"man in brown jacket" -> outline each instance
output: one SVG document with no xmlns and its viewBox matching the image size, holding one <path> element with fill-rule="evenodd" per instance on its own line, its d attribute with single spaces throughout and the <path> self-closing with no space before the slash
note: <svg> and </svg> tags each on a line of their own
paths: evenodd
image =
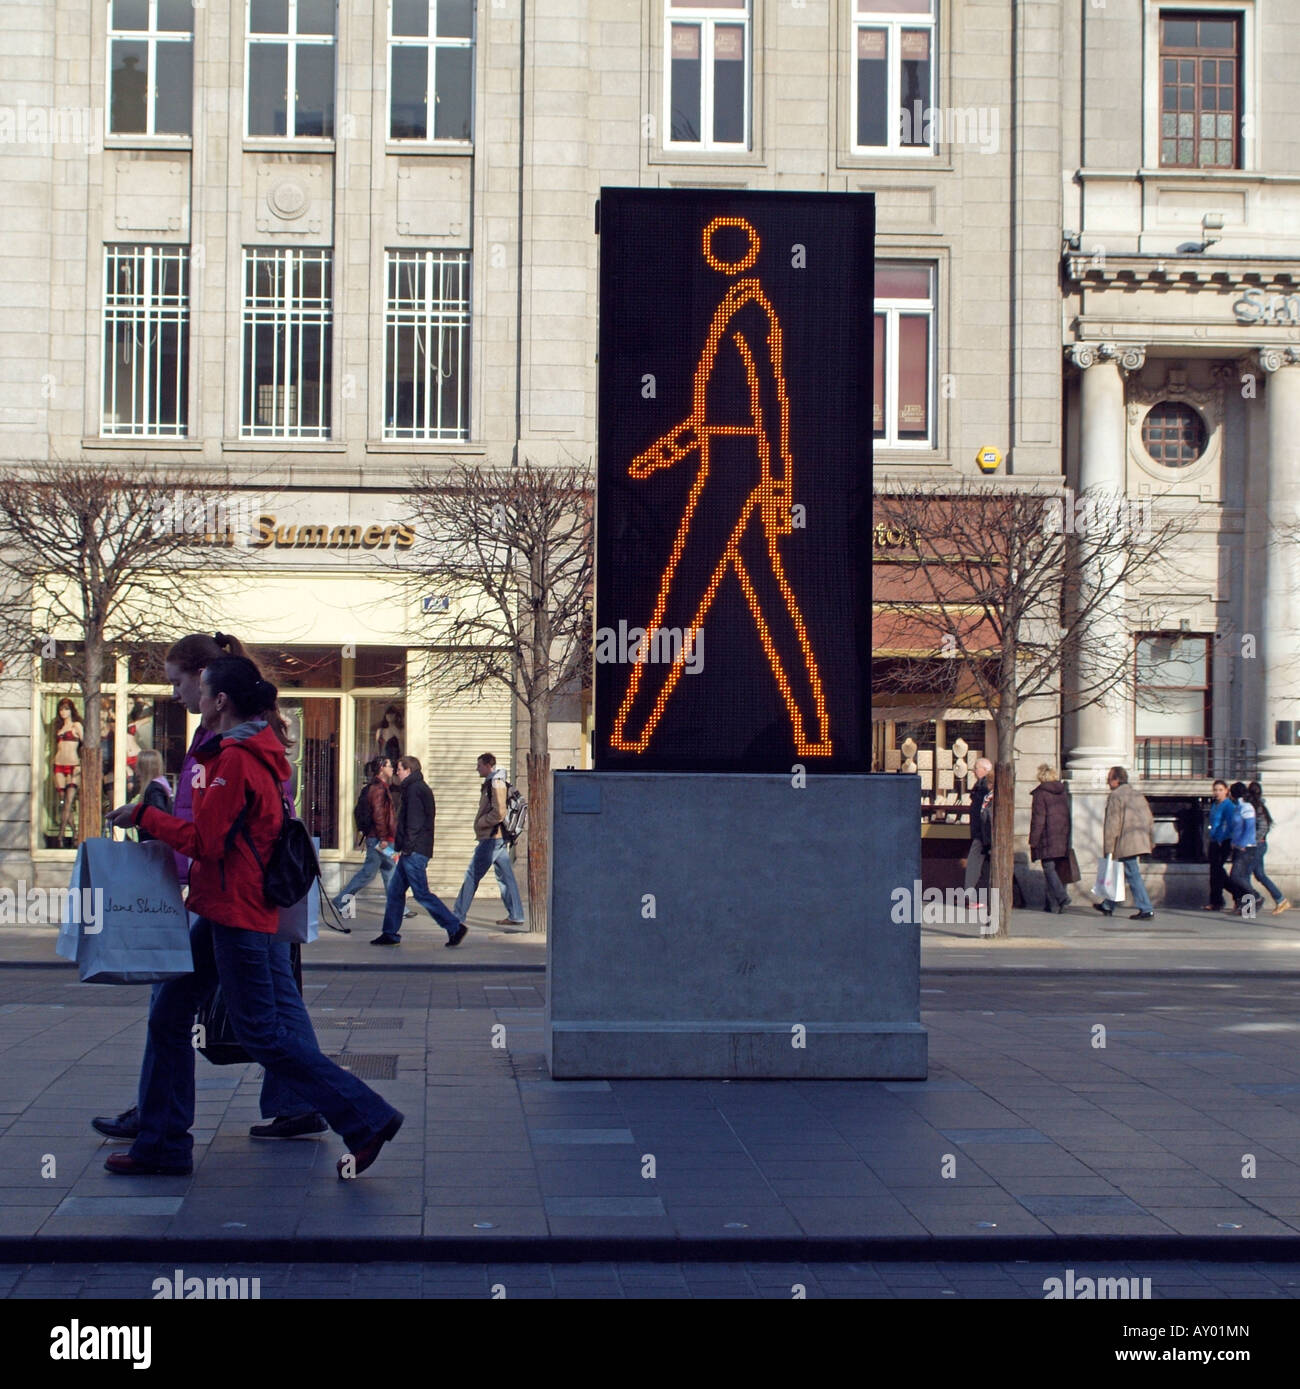
<svg viewBox="0 0 1300 1389">
<path fill-rule="evenodd" d="M 498 925 L 525 925 L 523 905 L 513 871 L 509 842 L 504 833 L 507 799 L 507 780 L 504 770 L 497 768 L 494 754 L 485 753 L 477 760 L 477 770 L 483 781 L 474 826 L 477 844 L 461 889 L 451 911 L 463 925 L 479 883 L 490 867 L 495 870 L 507 916 Z"/>
<path fill-rule="evenodd" d="M 1129 784 L 1127 770 L 1115 765 L 1108 773 L 1109 796 L 1106 805 L 1103 829 L 1103 853 L 1122 862 L 1127 883 L 1138 911 L 1132 914 L 1131 920 L 1150 920 L 1155 914 L 1141 876 L 1138 857 L 1152 852 L 1154 827 L 1153 817 L 1145 797 Z M 1093 905 L 1108 916 L 1113 914 L 1115 902 L 1109 899 Z"/>
</svg>

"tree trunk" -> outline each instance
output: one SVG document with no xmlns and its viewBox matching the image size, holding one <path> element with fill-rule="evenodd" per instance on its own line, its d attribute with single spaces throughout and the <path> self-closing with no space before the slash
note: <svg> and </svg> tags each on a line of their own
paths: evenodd
<svg viewBox="0 0 1300 1389">
<path fill-rule="evenodd" d="M 101 697 L 105 656 L 102 633 L 88 629 L 84 634 L 84 664 L 82 687 L 84 706 L 84 737 L 81 749 L 81 768 L 78 809 L 78 842 L 101 836 L 103 827 L 103 783 L 101 709 Z"/>
<path fill-rule="evenodd" d="M 528 909 L 529 932 L 546 933 L 548 925 L 550 851 L 550 806 L 551 784 L 549 752 L 544 749 L 539 753 L 530 750 L 527 757 L 528 798 L 527 859 Z"/>
<path fill-rule="evenodd" d="M 1001 750 L 1004 744 L 1000 736 L 998 758 L 995 764 L 994 783 L 993 849 L 990 876 L 990 885 L 997 908 L 992 917 L 996 925 L 995 937 L 1005 938 L 1009 936 L 1010 915 L 1014 899 L 1014 852 L 1015 766 L 1009 749 L 1005 762 Z"/>
</svg>

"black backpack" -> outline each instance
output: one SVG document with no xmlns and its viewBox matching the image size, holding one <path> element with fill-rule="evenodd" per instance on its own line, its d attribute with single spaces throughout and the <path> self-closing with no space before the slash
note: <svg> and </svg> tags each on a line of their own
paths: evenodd
<svg viewBox="0 0 1300 1389">
<path fill-rule="evenodd" d="M 370 784 L 367 784 L 360 794 L 355 805 L 353 815 L 354 823 L 358 833 L 366 837 L 373 837 L 375 823 L 373 809 L 369 796 Z"/>
<path fill-rule="evenodd" d="M 315 847 L 306 826 L 296 816 L 277 779 L 275 783 L 281 802 L 283 814 L 282 826 L 265 865 L 256 849 L 247 824 L 248 809 L 253 802 L 251 789 L 242 809 L 227 834 L 225 843 L 228 854 L 237 835 L 241 832 L 263 874 L 265 898 L 269 904 L 279 907 L 293 906 L 307 896 L 313 882 L 320 878 L 320 866 Z"/>
</svg>

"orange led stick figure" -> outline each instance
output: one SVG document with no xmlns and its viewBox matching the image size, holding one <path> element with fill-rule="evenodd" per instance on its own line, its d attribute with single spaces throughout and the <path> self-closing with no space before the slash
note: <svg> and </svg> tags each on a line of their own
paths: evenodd
<svg viewBox="0 0 1300 1389">
<path fill-rule="evenodd" d="M 830 756 L 833 750 L 820 674 L 806 627 L 779 555 L 778 538 L 792 532 L 789 402 L 783 370 L 783 338 L 780 322 L 757 277 L 735 278 L 713 316 L 705 347 L 695 370 L 692 414 L 630 462 L 629 476 L 639 479 L 698 454 L 699 466 L 661 582 L 647 634 L 661 631 L 669 615 L 683 625 L 682 645 L 672 663 L 648 664 L 649 636 L 632 664 L 630 684 L 612 727 L 611 746 L 618 751 L 644 752 L 680 679 L 724 577 L 734 570 L 791 721 L 796 751 L 799 756 Z M 707 265 L 728 276 L 743 276 L 757 261 L 761 242 L 750 222 L 738 216 L 718 216 L 703 229 L 702 248 Z M 739 258 L 728 260 L 715 253 L 715 235 L 726 227 L 743 233 L 748 243 Z M 743 379 L 747 392 L 727 388 Z"/>
</svg>

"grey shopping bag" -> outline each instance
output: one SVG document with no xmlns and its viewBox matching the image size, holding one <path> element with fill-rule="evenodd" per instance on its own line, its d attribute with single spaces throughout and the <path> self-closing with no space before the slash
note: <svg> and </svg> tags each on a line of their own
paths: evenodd
<svg viewBox="0 0 1300 1389">
<path fill-rule="evenodd" d="M 187 911 L 182 899 L 171 849 L 159 840 L 146 843 L 93 839 L 85 841 L 79 851 L 81 899 L 91 904 L 80 925 L 76 957 L 82 982 L 109 983 L 147 983 L 182 976 L 193 972 Z"/>
<path fill-rule="evenodd" d="M 312 882 L 307 895 L 291 906 L 278 908 L 279 923 L 276 935 L 279 939 L 293 943 L 304 944 L 316 941 L 319 937 L 320 893 L 321 880 L 318 875 Z M 312 843 L 319 852 L 319 836 L 312 836 Z"/>
<path fill-rule="evenodd" d="M 89 916 L 87 905 L 93 910 L 93 899 L 85 900 L 82 890 L 84 871 L 84 846 L 79 845 L 68 888 L 60 907 L 60 929 L 56 944 L 56 954 L 72 962 L 76 961 L 83 915 Z"/>
</svg>

